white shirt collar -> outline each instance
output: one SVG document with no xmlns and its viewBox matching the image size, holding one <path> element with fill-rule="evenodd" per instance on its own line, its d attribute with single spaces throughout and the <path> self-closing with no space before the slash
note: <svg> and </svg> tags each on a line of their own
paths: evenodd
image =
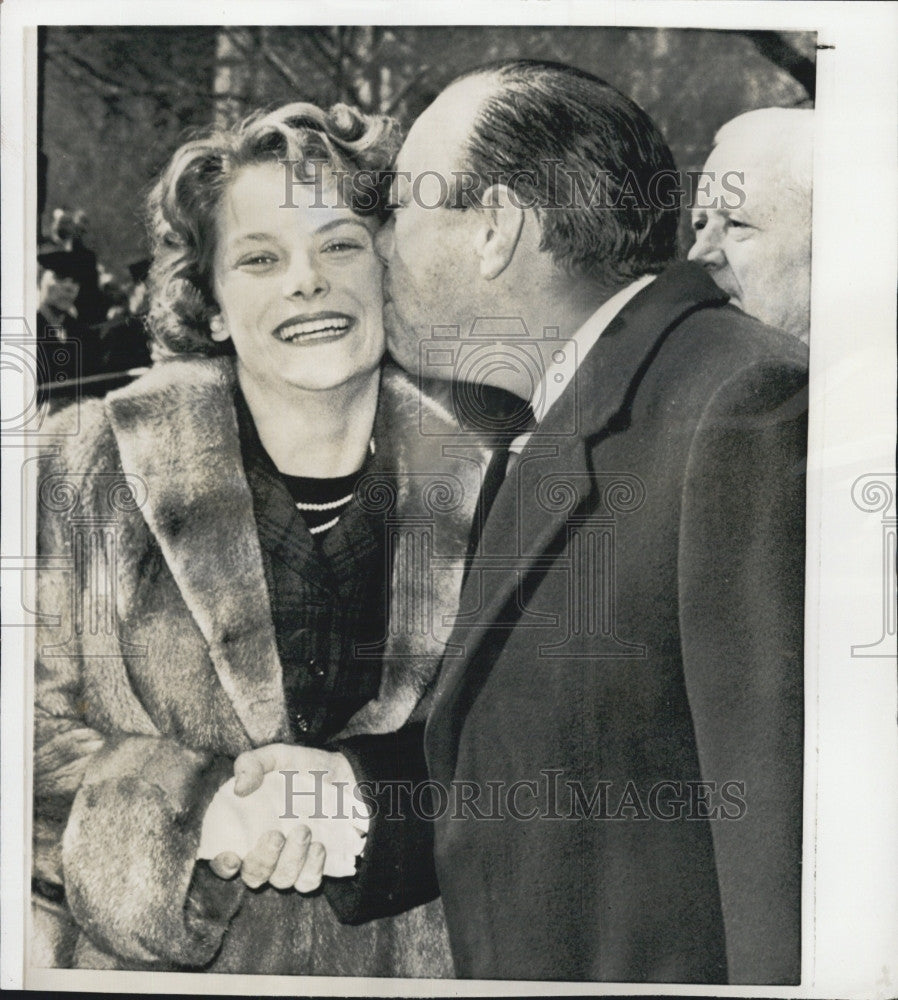
<svg viewBox="0 0 898 1000">
<path fill-rule="evenodd" d="M 655 279 L 655 275 L 647 274 L 625 286 L 604 302 L 574 334 L 569 343 L 573 343 L 574 365 L 565 360 L 554 362 L 546 369 L 539 388 L 532 402 L 537 423 L 541 422 L 550 408 L 562 394 L 586 356 L 596 343 L 601 335 L 628 302 Z"/>
<path fill-rule="evenodd" d="M 552 406 L 559 399 L 584 359 L 606 329 L 632 298 L 649 285 L 657 276 L 647 273 L 621 289 L 603 303 L 559 350 L 561 357 L 546 369 L 531 401 L 537 424 L 541 423 Z M 526 444 L 532 431 L 514 439 L 510 447 L 511 452 L 520 452 Z"/>
</svg>

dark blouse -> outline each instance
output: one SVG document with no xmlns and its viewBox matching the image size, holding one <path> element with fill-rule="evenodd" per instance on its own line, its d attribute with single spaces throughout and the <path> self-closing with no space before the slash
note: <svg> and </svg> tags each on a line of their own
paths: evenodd
<svg viewBox="0 0 898 1000">
<path fill-rule="evenodd" d="M 263 448 L 245 400 L 238 389 L 235 397 L 243 462 L 252 495 L 279 656 L 283 667 L 284 692 L 295 742 L 320 745 L 338 733 L 355 712 L 378 694 L 381 670 L 380 645 L 387 632 L 390 570 L 384 522 L 375 515 L 362 510 L 354 500 L 343 509 L 336 525 L 315 537 L 296 507 L 286 481 Z M 376 472 L 376 456 L 370 456 L 361 473 Z"/>
</svg>

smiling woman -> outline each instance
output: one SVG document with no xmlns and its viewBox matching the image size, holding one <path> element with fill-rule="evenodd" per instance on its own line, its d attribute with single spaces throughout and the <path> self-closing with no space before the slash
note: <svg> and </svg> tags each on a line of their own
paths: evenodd
<svg viewBox="0 0 898 1000">
<path fill-rule="evenodd" d="M 372 248 L 376 219 L 359 217 L 348 207 L 323 207 L 337 204 L 336 184 L 326 171 L 323 192 L 318 184 L 305 184 L 297 195 L 301 203 L 284 208 L 284 164 L 273 163 L 243 167 L 232 181 L 217 212 L 217 250 L 214 261 L 214 292 L 222 311 L 212 338 L 219 343 L 231 339 L 237 352 L 241 383 L 282 394 L 293 389 L 320 390 L 341 388 L 350 400 L 375 379 L 385 344 L 382 315 L 382 267 Z"/>
<path fill-rule="evenodd" d="M 264 770 L 315 773 L 324 781 L 381 784 L 422 776 L 403 772 L 409 747 L 421 744 L 422 702 L 443 651 L 438 637 L 399 617 L 402 607 L 423 607 L 434 622 L 456 612 L 460 573 L 434 579 L 406 573 L 394 526 L 427 523 L 428 539 L 410 550 L 464 553 L 476 490 L 476 464 L 443 458 L 436 446 L 458 430 L 447 412 L 409 377 L 383 362 L 382 268 L 373 246 L 380 208 L 345 200 L 337 179 L 387 167 L 397 145 L 394 123 L 339 106 L 328 114 L 308 104 L 295 104 L 193 140 L 178 150 L 148 200 L 153 244 L 150 323 L 160 357 L 153 369 L 128 387 L 55 417 L 61 443 L 43 455 L 39 552 L 58 557 L 77 548 L 60 484 L 77 480 L 79 511 L 101 519 L 117 486 L 134 502 L 114 506 L 118 549 L 102 566 L 109 588 L 91 589 L 96 572 L 71 573 L 58 558 L 39 579 L 41 609 L 85 608 L 115 592 L 114 625 L 108 633 L 75 628 L 61 653 L 55 628 L 36 645 L 60 654 L 38 660 L 36 690 L 35 859 L 44 915 L 50 905 L 75 926 L 75 949 L 55 960 L 85 968 L 140 968 L 337 975 L 440 976 L 451 970 L 428 843 L 410 843 L 423 829 L 398 823 L 364 841 L 364 816 L 313 838 L 302 823 L 283 834 L 283 787 L 240 769 L 255 750 Z M 436 519 L 427 503 L 436 482 L 456 495 Z M 398 880 L 397 858 L 415 856 L 421 867 Z M 247 847 L 246 831 L 261 827 L 269 831 Z M 423 415 L 431 434 L 416 434 Z M 363 502 L 380 493 L 391 503 Z"/>
</svg>

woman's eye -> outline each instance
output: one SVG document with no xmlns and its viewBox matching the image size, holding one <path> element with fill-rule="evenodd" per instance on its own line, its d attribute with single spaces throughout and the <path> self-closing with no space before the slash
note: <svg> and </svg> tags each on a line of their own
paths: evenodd
<svg viewBox="0 0 898 1000">
<path fill-rule="evenodd" d="M 746 229 L 751 227 L 748 224 L 740 220 L 731 218 L 729 220 L 729 224 L 731 228 L 739 228 Z"/>
<path fill-rule="evenodd" d="M 703 230 L 706 225 L 706 220 L 704 219 L 693 220 L 692 225 L 693 231 L 697 232 Z"/>
<path fill-rule="evenodd" d="M 364 249 L 363 245 L 358 241 L 346 239 L 342 239 L 329 242 L 321 250 L 326 253 L 341 253 Z"/>
<path fill-rule="evenodd" d="M 241 258 L 238 262 L 238 267 L 262 267 L 273 263 L 276 259 L 273 254 L 265 253 L 254 253 Z"/>
</svg>

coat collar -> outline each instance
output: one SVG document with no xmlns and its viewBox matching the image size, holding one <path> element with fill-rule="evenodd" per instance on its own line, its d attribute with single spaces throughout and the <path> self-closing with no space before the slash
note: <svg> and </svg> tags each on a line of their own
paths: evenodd
<svg viewBox="0 0 898 1000">
<path fill-rule="evenodd" d="M 351 720 L 340 736 L 395 731 L 412 716 L 422 720 L 458 607 L 466 543 L 479 490 L 481 471 L 489 457 L 479 433 L 462 431 L 448 399 L 445 407 L 434 396 L 435 389 L 449 390 L 450 385 L 419 384 L 394 366 L 388 366 L 383 373 L 375 433 L 380 468 L 389 470 L 388 475 L 365 476 L 358 486 L 363 507 L 385 513 L 392 565 L 390 631 L 383 649 L 382 679 L 378 697 L 363 707 Z"/>
<path fill-rule="evenodd" d="M 483 531 L 480 547 L 472 569 L 488 564 L 489 556 L 513 554 L 522 573 L 546 550 L 578 505 L 599 500 L 596 494 L 602 485 L 592 466 L 592 450 L 605 436 L 625 429 L 629 422 L 629 402 L 642 376 L 670 330 L 692 309 L 727 301 L 727 296 L 695 265 L 680 262 L 669 267 L 620 311 L 579 366 L 574 378 L 529 439 L 516 470 L 500 488 Z M 503 587 L 492 588 L 488 600 L 476 613 L 478 620 L 491 620 L 508 599 L 517 575 L 508 573 Z M 462 600 L 465 608 L 481 603 L 466 588 Z M 517 533 L 510 550 L 508 536 L 510 524 Z M 477 573 L 470 573 L 471 588 L 477 588 Z M 470 634 L 465 644 L 471 646 Z"/>
<path fill-rule="evenodd" d="M 607 437 L 628 428 L 630 402 L 644 374 L 669 333 L 687 314 L 702 307 L 725 304 L 728 298 L 698 266 L 687 263 L 675 263 L 665 270 L 622 309 L 579 365 L 576 375 L 526 444 L 515 472 L 505 480 L 491 509 L 461 599 L 462 612 L 449 640 L 451 646 L 464 648 L 464 656 L 446 661 L 435 696 L 441 716 L 447 715 L 453 723 L 433 733 L 433 740 L 448 740 L 447 744 L 432 743 L 437 757 L 454 756 L 454 741 L 460 719 L 456 703 L 470 677 L 472 659 L 525 575 L 546 561 L 546 552 L 581 505 L 594 509 L 601 503 L 602 476 L 593 466 L 593 450 Z M 487 577 L 491 562 L 501 569 Z M 489 579 L 490 587 L 482 587 L 482 579 Z"/>
<path fill-rule="evenodd" d="M 118 444 L 124 471 L 144 479 L 147 498 L 142 510 L 182 596 L 206 642 L 218 677 L 250 739 L 256 744 L 274 741 L 288 732 L 279 663 L 250 490 L 243 472 L 233 395 L 235 376 L 231 359 L 178 358 L 157 364 L 145 377 L 106 397 L 106 410 Z"/>
</svg>

